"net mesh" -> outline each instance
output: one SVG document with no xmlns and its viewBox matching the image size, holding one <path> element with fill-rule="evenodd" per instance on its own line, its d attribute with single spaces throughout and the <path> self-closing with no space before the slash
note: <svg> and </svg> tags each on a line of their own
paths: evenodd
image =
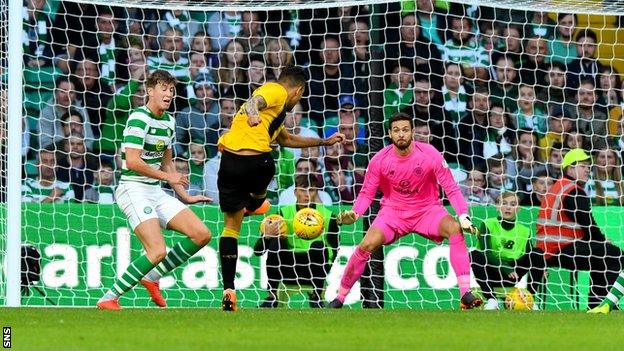
<svg viewBox="0 0 624 351">
<path fill-rule="evenodd" d="M 24 304 L 92 306 L 143 250 L 114 201 L 122 163 L 119 151 L 129 111 L 146 103 L 144 80 L 149 73 L 162 68 L 177 77 L 177 95 L 170 110 L 176 121 L 174 151 L 176 169 L 190 175 L 189 193 L 209 195 L 218 203 L 217 178 L 220 157 L 215 142 L 230 126 L 234 113 L 258 86 L 277 77 L 285 65 L 304 66 L 308 76 L 305 96 L 284 121 L 288 131 L 299 135 L 325 137 L 339 130 L 350 140 L 345 146 L 303 149 L 275 148 L 276 174 L 267 192 L 275 214 L 296 203 L 295 174 L 312 174 L 319 188 L 314 200 L 336 213 L 349 208 L 360 190 L 370 158 L 388 143 L 387 120 L 398 111 L 414 116 L 416 140 L 431 143 L 444 155 L 477 223 L 500 216 L 493 205 L 502 192 L 515 192 L 521 205 L 516 221 L 530 233 L 528 248 L 534 246 L 539 204 L 554 180 L 561 176 L 562 156 L 573 147 L 585 148 L 595 161 L 586 189 L 597 225 L 614 245 L 622 246 L 622 98 L 623 42 L 617 1 L 466 1 L 462 3 L 421 1 L 230 1 L 59 1 L 25 0 L 23 34 L 24 64 L 24 121 L 23 240 L 41 251 L 41 273 L 26 286 L 41 286 L 45 296 L 26 290 Z M 261 251 L 260 217 L 245 219 L 241 232 L 236 287 L 243 307 L 257 306 L 267 296 L 270 285 L 290 307 L 307 307 L 319 283 L 326 302 L 335 296 L 346 261 L 376 215 L 376 209 L 362 222 L 339 228 L 339 235 L 328 233 L 306 253 L 292 254 L 293 242 L 274 239 Z M 454 308 L 458 305 L 457 282 L 449 263 L 449 250 L 413 233 L 375 254 L 372 266 L 348 296 L 347 304 L 359 305 L 361 290 L 369 307 L 404 308 Z M 570 254 L 568 263 L 548 266 L 548 274 L 534 294 L 543 309 L 581 308 L 600 302 L 620 271 L 621 253 L 600 251 L 596 245 L 587 247 L 593 259 L 583 261 Z M 222 287 L 215 240 L 160 283 L 171 307 L 219 307 Z M 500 255 L 525 255 L 525 247 L 513 248 L 524 232 L 520 228 L 503 244 L 466 237 L 469 248 L 486 256 L 473 256 L 474 289 L 490 282 L 497 297 L 506 293 L 498 284 L 534 288 L 528 273 L 517 282 L 509 277 L 513 263 Z M 192 207 L 216 237 L 223 228 L 223 217 L 216 205 Z M 141 287 L 124 295 L 123 305 L 149 306 L 149 297 Z M 166 231 L 166 243 L 170 248 L 181 236 Z"/>
</svg>

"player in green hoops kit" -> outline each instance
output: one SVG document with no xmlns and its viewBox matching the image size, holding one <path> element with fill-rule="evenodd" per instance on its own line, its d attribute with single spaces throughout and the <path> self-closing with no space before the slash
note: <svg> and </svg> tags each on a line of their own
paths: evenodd
<svg viewBox="0 0 624 351">
<path fill-rule="evenodd" d="M 156 70 L 146 81 L 148 99 L 147 104 L 134 110 L 130 115 L 123 133 L 122 156 L 122 175 L 115 193 L 117 203 L 128 219 L 132 228 L 144 247 L 146 253 L 132 261 L 125 272 L 96 304 L 98 308 L 106 310 L 120 310 L 118 298 L 140 282 L 146 287 L 155 303 L 161 307 L 165 307 L 166 303 L 159 289 L 159 278 L 185 262 L 211 240 L 211 233 L 198 217 L 178 199 L 166 194 L 160 186 L 160 181 L 168 182 L 180 199 L 188 204 L 211 201 L 210 198 L 201 195 L 191 196 L 183 189 L 188 183 L 188 176 L 176 172 L 172 160 L 172 147 L 175 131 L 175 120 L 166 112 L 175 96 L 175 78 L 165 71 Z M 161 227 L 177 231 L 187 236 L 181 240 L 167 253 Z"/>
</svg>

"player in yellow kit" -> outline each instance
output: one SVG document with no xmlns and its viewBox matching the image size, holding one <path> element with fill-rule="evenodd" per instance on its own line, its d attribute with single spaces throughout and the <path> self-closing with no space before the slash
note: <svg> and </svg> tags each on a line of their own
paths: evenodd
<svg viewBox="0 0 624 351">
<path fill-rule="evenodd" d="M 271 144 L 276 142 L 284 147 L 299 148 L 334 144 L 345 140 L 344 135 L 337 133 L 326 139 L 303 137 L 291 134 L 286 131 L 283 124 L 286 115 L 300 100 L 305 89 L 306 81 L 304 70 L 298 67 L 286 67 L 282 72 L 277 82 L 269 82 L 256 89 L 250 99 L 244 103 L 234 117 L 231 129 L 219 139 L 218 146 L 222 153 L 218 175 L 218 189 L 221 210 L 224 214 L 224 227 L 219 243 L 219 249 L 224 292 L 221 308 L 226 311 L 233 311 L 237 310 L 234 282 L 238 252 L 238 239 L 241 225 L 244 215 L 267 213 L 270 205 L 266 199 L 267 188 L 275 173 L 274 161 L 270 154 Z"/>
</svg>

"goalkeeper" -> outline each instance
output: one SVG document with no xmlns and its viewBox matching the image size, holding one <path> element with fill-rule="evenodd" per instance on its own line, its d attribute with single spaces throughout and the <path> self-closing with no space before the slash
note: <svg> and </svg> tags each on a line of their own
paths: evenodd
<svg viewBox="0 0 624 351">
<path fill-rule="evenodd" d="M 475 250 L 470 253 L 473 273 L 484 295 L 488 299 L 483 309 L 490 310 L 499 310 L 499 304 L 493 293 L 493 287 L 504 286 L 514 286 L 525 274 L 530 273 L 530 279 L 528 287 L 530 292 L 535 295 L 544 275 L 545 263 L 542 250 L 532 248 L 530 240 L 530 228 L 516 222 L 516 217 L 519 210 L 519 203 L 518 196 L 512 192 L 505 192 L 497 199 L 497 209 L 500 217 L 494 218 L 489 218 L 483 221 L 480 231 L 479 246 L 480 250 Z"/>
<path fill-rule="evenodd" d="M 305 89 L 306 80 L 304 69 L 297 67 L 286 67 L 282 71 L 277 82 L 269 82 L 256 89 L 250 99 L 244 103 L 234 117 L 231 128 L 218 140 L 218 147 L 222 152 L 217 183 L 219 194 L 219 204 L 224 216 L 224 227 L 219 243 L 219 250 L 224 291 L 222 305 L 223 311 L 237 311 L 234 281 L 238 256 L 238 238 L 244 215 L 261 214 L 266 213 L 270 206 L 266 199 L 268 186 L 275 173 L 274 161 L 270 154 L 272 142 L 276 142 L 285 147 L 302 148 L 324 145 L 331 145 L 345 140 L 344 135 L 337 133 L 326 139 L 303 137 L 291 134 L 286 131 L 283 124 L 286 115 L 299 101 Z"/>
<path fill-rule="evenodd" d="M 383 245 L 387 245 L 412 232 L 439 243 L 448 238 L 450 245 L 450 263 L 457 277 L 460 291 L 460 307 L 465 310 L 481 306 L 482 300 L 470 293 L 470 262 L 462 230 L 476 231 L 468 215 L 468 207 L 457 184 L 441 154 L 431 145 L 413 141 L 413 121 L 409 115 L 399 112 L 390 118 L 389 125 L 392 144 L 384 148 L 372 158 L 368 167 L 363 186 L 351 210 L 341 212 L 337 219 L 339 224 L 351 224 L 364 214 L 372 202 L 378 189 L 382 191 L 381 209 L 364 237 L 347 263 L 337 296 L 327 307 L 332 308 L 341 308 L 349 291 L 362 274 L 366 264 L 372 253 Z M 444 208 L 440 199 L 439 184 L 443 188 L 459 218 L 461 226 Z"/>
<path fill-rule="evenodd" d="M 119 185 L 114 193 L 117 203 L 128 219 L 129 223 L 145 249 L 145 254 L 133 261 L 123 274 L 97 303 L 98 308 L 106 310 L 120 310 L 119 297 L 128 291 L 140 281 L 148 290 L 154 302 L 161 307 L 165 307 L 166 303 L 159 290 L 158 279 L 187 260 L 208 243 L 211 238 L 211 233 L 198 217 L 179 200 L 165 193 L 160 186 L 160 181 L 167 181 L 181 199 L 187 203 L 207 202 L 212 200 L 204 196 L 190 196 L 183 188 L 189 184 L 187 176 L 176 172 L 172 160 L 172 143 L 174 138 L 175 120 L 166 112 L 175 97 L 175 88 L 176 80 L 167 71 L 157 70 L 146 80 L 148 100 L 145 106 L 136 108 L 130 115 L 123 133 L 122 154 L 122 174 Z M 177 231 L 187 236 L 179 242 L 167 253 L 161 227 Z"/>
<path fill-rule="evenodd" d="M 313 203 L 317 195 L 318 181 L 316 177 L 308 174 L 300 174 L 295 179 L 295 189 L 296 205 L 283 206 L 279 209 L 288 227 L 287 233 L 280 233 L 280 222 L 274 222 L 265 226 L 264 230 L 264 236 L 257 240 L 253 251 L 258 257 L 268 250 L 266 265 L 269 289 L 269 295 L 259 307 L 275 308 L 278 304 L 277 293 L 280 282 L 287 284 L 295 284 L 313 287 L 309 302 L 311 308 L 323 307 L 322 298 L 326 276 L 330 270 L 338 248 L 338 226 L 334 217 L 329 209 L 319 204 Z M 307 207 L 314 208 L 322 214 L 324 221 L 324 231 L 318 238 L 311 240 L 304 240 L 294 234 L 292 225 L 296 212 Z"/>
</svg>

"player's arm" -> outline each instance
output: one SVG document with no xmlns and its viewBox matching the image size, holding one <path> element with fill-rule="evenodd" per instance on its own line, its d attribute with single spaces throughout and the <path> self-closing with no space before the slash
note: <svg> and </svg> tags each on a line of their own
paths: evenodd
<svg viewBox="0 0 624 351">
<path fill-rule="evenodd" d="M 332 145 L 336 143 L 345 141 L 345 136 L 340 133 L 335 133 L 330 137 L 325 139 L 309 137 L 304 137 L 296 135 L 289 133 L 283 127 L 278 135 L 277 139 L 276 139 L 279 144 L 284 147 L 299 148 L 303 148 L 319 146 L 327 146 Z"/>
<path fill-rule="evenodd" d="M 341 211 L 337 218 L 337 222 L 339 225 L 346 224 L 352 224 L 367 211 L 375 196 L 381 180 L 381 167 L 378 157 L 373 157 L 369 163 L 362 187 L 356 199 L 352 210 Z"/>
<path fill-rule="evenodd" d="M 260 124 L 261 120 L 259 115 L 259 111 L 267 107 L 267 103 L 265 99 L 260 95 L 255 95 L 250 98 L 245 104 L 245 111 L 248 117 L 248 124 L 253 127 Z"/>
<path fill-rule="evenodd" d="M 174 183 L 170 182 L 169 183 L 171 187 L 182 201 L 186 203 L 191 204 L 201 202 L 209 202 L 213 200 L 203 195 L 199 195 L 191 196 L 186 192 L 185 188 L 188 184 L 188 176 L 180 173 L 176 172 L 175 167 L 172 160 L 172 148 L 167 148 L 164 153 L 161 164 L 161 169 L 168 174 L 171 174 L 174 178 L 179 177 L 181 178 L 181 182 Z"/>
<path fill-rule="evenodd" d="M 477 233 L 477 228 L 474 226 L 468 213 L 468 205 L 465 200 L 457 183 L 453 177 L 448 165 L 440 153 L 436 151 L 435 156 L 431 155 L 437 159 L 437 163 L 435 167 L 435 174 L 438 182 L 443 189 L 456 213 L 457 213 L 462 230 L 475 234 Z"/>
<path fill-rule="evenodd" d="M 176 184 L 185 182 L 183 181 L 189 182 L 183 178 L 185 177 L 179 173 L 175 174 L 170 174 L 161 170 L 152 168 L 141 158 L 142 148 L 125 145 L 126 167 L 130 170 L 135 172 L 143 176 L 163 181 L 166 181 L 171 184 Z"/>
</svg>

